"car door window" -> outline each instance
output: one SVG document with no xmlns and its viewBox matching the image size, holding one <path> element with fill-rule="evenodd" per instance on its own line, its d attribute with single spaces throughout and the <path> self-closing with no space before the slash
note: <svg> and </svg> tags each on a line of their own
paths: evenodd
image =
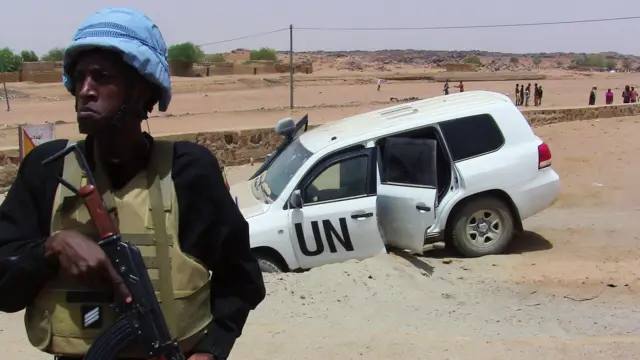
<svg viewBox="0 0 640 360">
<path fill-rule="evenodd" d="M 330 164 L 323 170 L 304 188 L 303 195 L 303 201 L 305 206 L 316 203 L 336 200 L 366 195 L 368 191 L 368 156 L 364 155 L 354 157 L 346 158 Z"/>
<path fill-rule="evenodd" d="M 457 162 L 495 151 L 503 146 L 505 142 L 504 136 L 492 116 L 488 114 L 482 114 L 441 122 L 439 126 L 450 151 L 454 162 Z"/>
<path fill-rule="evenodd" d="M 392 184 L 417 186 L 437 188 L 436 165 L 436 141 L 429 139 L 397 138 L 387 138 L 384 151 L 382 158 L 381 183 L 386 184 Z"/>
</svg>

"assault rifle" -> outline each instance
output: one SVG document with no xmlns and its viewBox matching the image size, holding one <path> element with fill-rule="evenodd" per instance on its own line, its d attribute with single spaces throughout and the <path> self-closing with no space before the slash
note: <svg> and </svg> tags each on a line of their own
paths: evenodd
<svg viewBox="0 0 640 360">
<path fill-rule="evenodd" d="M 107 209 L 104 200 L 97 189 L 96 184 L 86 160 L 78 144 L 74 143 L 42 162 L 43 166 L 64 157 L 74 152 L 88 178 L 88 184 L 77 188 L 62 177 L 58 177 L 60 183 L 83 200 L 100 238 L 98 242 L 131 293 L 132 300 L 129 304 L 123 301 L 114 304 L 118 319 L 95 339 L 83 360 L 114 360 L 120 352 L 136 339 L 148 358 L 163 360 L 184 360 L 185 358 L 176 340 L 172 339 L 139 249 L 122 238 Z"/>
</svg>

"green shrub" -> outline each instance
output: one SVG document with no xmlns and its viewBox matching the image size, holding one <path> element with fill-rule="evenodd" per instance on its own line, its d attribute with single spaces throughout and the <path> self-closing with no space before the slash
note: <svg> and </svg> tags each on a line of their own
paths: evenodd
<svg viewBox="0 0 640 360">
<path fill-rule="evenodd" d="M 250 53 L 250 60 L 256 61 L 259 60 L 265 60 L 276 61 L 277 59 L 277 51 L 274 49 L 268 48 L 264 48 L 264 47 L 257 50 L 252 50 Z"/>
<path fill-rule="evenodd" d="M 10 48 L 6 47 L 0 50 L 0 72 L 15 72 L 20 70 L 22 62 L 21 55 L 15 54 Z"/>
<path fill-rule="evenodd" d="M 193 64 L 194 63 L 201 62 L 205 60 L 205 55 L 200 47 L 190 42 L 186 42 L 179 44 L 171 45 L 168 50 L 168 59 L 171 61 L 181 62 Z"/>
<path fill-rule="evenodd" d="M 57 47 L 48 51 L 42 58 L 43 61 L 62 61 L 63 59 L 64 53 L 64 49 L 59 47 Z"/>
<path fill-rule="evenodd" d="M 23 50 L 20 54 L 21 58 L 23 62 L 35 62 L 39 61 L 39 57 L 36 55 L 34 51 L 30 50 Z"/>
<path fill-rule="evenodd" d="M 482 63 L 479 57 L 474 55 L 475 56 L 469 56 L 465 57 L 462 61 L 464 63 L 471 64 L 482 65 Z"/>
</svg>

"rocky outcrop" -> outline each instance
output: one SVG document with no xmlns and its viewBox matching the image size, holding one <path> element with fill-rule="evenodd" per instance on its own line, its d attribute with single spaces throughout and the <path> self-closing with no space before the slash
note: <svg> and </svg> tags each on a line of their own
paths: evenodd
<svg viewBox="0 0 640 360">
<path fill-rule="evenodd" d="M 346 51 L 319 51 L 295 52 L 296 59 L 322 64 L 337 63 L 340 68 L 356 70 L 360 68 L 369 69 L 375 69 L 380 66 L 386 69 L 392 68 L 396 65 L 402 65 L 419 66 L 424 68 L 441 67 L 448 63 L 462 63 L 464 58 L 473 57 L 479 58 L 477 71 L 485 72 L 502 71 L 526 71 L 550 69 L 566 69 L 573 61 L 585 58 L 585 54 L 571 53 L 529 53 L 525 54 L 492 52 L 476 50 L 464 51 L 414 50 L 408 50 Z M 591 54 L 610 61 L 615 61 L 618 67 L 622 65 L 623 60 L 627 62 L 630 69 L 637 69 L 640 58 L 632 55 L 624 55 L 613 52 L 607 52 L 596 54 Z M 280 57 L 288 56 L 288 52 L 279 52 Z"/>
<path fill-rule="evenodd" d="M 266 128 L 232 131 L 206 132 L 159 136 L 156 138 L 177 141 L 181 140 L 195 142 L 205 146 L 216 155 L 221 166 L 229 166 L 245 164 L 255 161 L 261 161 L 269 153 L 274 150 L 282 139 L 270 128 Z M 520 109 L 531 125 L 538 126 L 570 121 L 630 116 L 640 115 L 640 104 L 584 107 L 553 109 Z M 19 163 L 19 158 L 17 149 L 0 151 L 0 193 L 11 185 L 17 171 Z M 309 129 L 316 127 L 310 124 Z"/>
</svg>

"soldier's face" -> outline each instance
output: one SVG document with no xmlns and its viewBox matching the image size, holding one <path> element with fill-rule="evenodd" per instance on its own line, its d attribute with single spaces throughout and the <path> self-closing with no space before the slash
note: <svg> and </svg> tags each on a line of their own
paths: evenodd
<svg viewBox="0 0 640 360">
<path fill-rule="evenodd" d="M 86 134 L 93 133 L 97 129 L 101 128 L 117 114 L 124 102 L 125 90 L 125 73 L 123 69 L 123 62 L 119 55 L 108 51 L 95 50 L 81 54 L 72 76 L 75 84 L 75 88 L 77 119 L 80 132 Z"/>
</svg>

